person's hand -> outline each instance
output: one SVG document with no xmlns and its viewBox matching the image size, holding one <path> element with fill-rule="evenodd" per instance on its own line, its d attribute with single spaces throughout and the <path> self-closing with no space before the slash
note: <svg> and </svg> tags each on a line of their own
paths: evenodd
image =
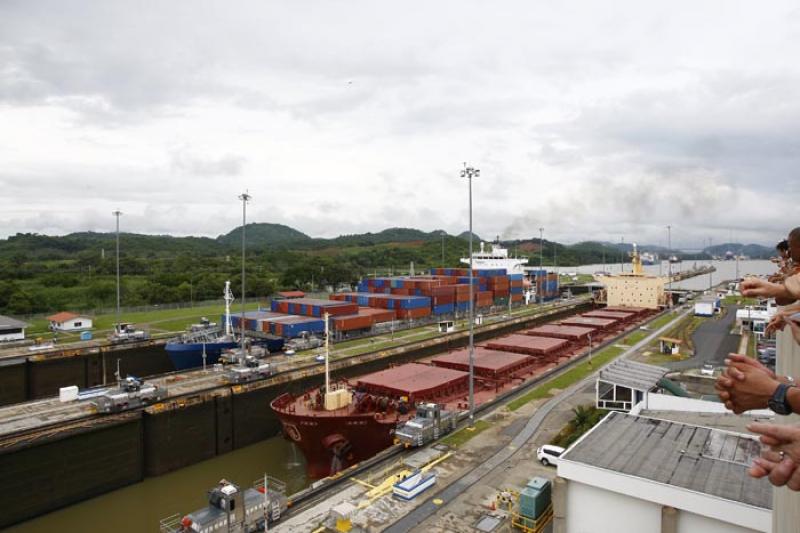
<svg viewBox="0 0 800 533">
<path fill-rule="evenodd" d="M 772 378 L 777 380 L 779 379 L 774 372 L 755 359 L 739 354 L 729 354 L 725 361 L 727 368 L 717 379 L 715 386 L 718 395 L 723 402 L 728 402 L 731 398 L 731 391 L 737 381 L 740 382 L 745 380 L 745 374 L 737 368 L 730 366 L 733 363 L 748 365 L 756 369 L 765 373 Z"/>
<path fill-rule="evenodd" d="M 760 278 L 751 277 L 743 280 L 740 285 L 740 290 L 742 295 L 748 297 L 773 297 L 778 296 L 781 292 L 781 287 L 777 285 Z"/>
<path fill-rule="evenodd" d="M 754 459 L 752 464 L 747 473 L 754 478 L 760 478 L 768 476 L 771 484 L 775 486 L 782 486 L 786 485 L 793 490 L 800 490 L 800 470 L 795 462 L 787 456 L 782 456 L 777 452 L 770 450 L 764 450 L 760 457 Z"/>
<path fill-rule="evenodd" d="M 797 467 L 800 462 L 800 427 L 795 426 L 761 423 L 752 423 L 747 426 L 748 430 L 759 435 L 762 443 L 770 447 L 770 450 L 763 451 L 761 456 L 750 469 L 750 473 L 755 477 L 761 477 L 768 475 L 771 483 L 776 486 L 787 485 L 791 490 L 800 491 L 800 471 Z"/>
<path fill-rule="evenodd" d="M 783 314 L 779 313 L 773 316 L 773 317 L 767 325 L 765 329 L 765 334 L 769 335 L 777 331 L 783 330 L 787 324 L 786 319 Z"/>
<path fill-rule="evenodd" d="M 739 358 L 744 357 L 737 355 L 725 361 L 728 365 L 725 372 L 717 380 L 715 387 L 718 395 L 728 408 L 738 414 L 750 410 L 760 408 L 766 408 L 770 399 L 780 383 L 775 374 L 756 361 L 751 360 L 745 361 Z"/>
</svg>

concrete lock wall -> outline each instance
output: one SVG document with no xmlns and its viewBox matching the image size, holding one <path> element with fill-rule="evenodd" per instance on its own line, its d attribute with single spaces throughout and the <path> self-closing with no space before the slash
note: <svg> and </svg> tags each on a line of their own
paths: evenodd
<svg viewBox="0 0 800 533">
<path fill-rule="evenodd" d="M 171 402 L 167 409 L 153 414 L 146 412 L 144 419 L 144 445 L 145 459 L 144 474 L 149 477 L 163 474 L 213 457 L 217 455 L 217 410 L 214 397 L 204 397 L 180 402 Z"/>
<path fill-rule="evenodd" d="M 140 416 L 118 424 L 97 428 L 91 431 L 68 435 L 8 453 L 0 453 L 0 485 L 4 490 L 4 497 L 0 499 L 0 528 L 31 518 L 36 516 L 116 489 L 143 479 L 142 422 Z"/>
<path fill-rule="evenodd" d="M 45 357 L 41 355 L 23 356 L 7 364 L 0 364 L 0 406 L 57 395 L 60 387 L 76 385 L 82 389 L 102 385 L 104 373 L 106 383 L 112 383 L 115 379 L 116 363 L 119 358 L 121 374 L 141 377 L 166 373 L 174 370 L 163 345 L 130 349 L 105 350 L 100 353 L 68 353 Z"/>
</svg>

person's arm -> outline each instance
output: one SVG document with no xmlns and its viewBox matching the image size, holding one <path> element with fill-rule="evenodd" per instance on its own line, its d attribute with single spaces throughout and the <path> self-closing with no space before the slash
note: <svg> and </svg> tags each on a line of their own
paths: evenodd
<svg viewBox="0 0 800 533">
<path fill-rule="evenodd" d="M 760 278 L 747 278 L 741 282 L 741 292 L 743 296 L 750 297 L 774 298 L 778 301 L 789 300 L 787 303 L 793 302 L 798 298 L 793 296 L 791 292 L 787 289 L 786 283 L 790 280 L 788 278 L 784 284 L 772 283 Z M 800 287 L 798 287 L 798 294 L 800 294 Z"/>
</svg>

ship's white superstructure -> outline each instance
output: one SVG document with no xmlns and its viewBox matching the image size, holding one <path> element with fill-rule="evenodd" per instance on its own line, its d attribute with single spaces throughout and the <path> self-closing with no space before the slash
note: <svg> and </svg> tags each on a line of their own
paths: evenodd
<svg viewBox="0 0 800 533">
<path fill-rule="evenodd" d="M 523 266 L 527 264 L 528 258 L 522 258 L 510 257 L 508 253 L 508 249 L 504 248 L 498 243 L 492 243 L 489 251 L 485 250 L 485 242 L 480 242 L 480 251 L 473 252 L 472 257 L 473 269 L 504 268 L 508 274 L 520 274 L 524 273 Z M 460 262 L 469 265 L 470 258 L 462 258 Z"/>
</svg>

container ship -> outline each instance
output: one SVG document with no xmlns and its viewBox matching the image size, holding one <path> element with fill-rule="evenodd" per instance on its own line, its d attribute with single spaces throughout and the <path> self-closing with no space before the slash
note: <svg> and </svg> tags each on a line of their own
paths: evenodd
<svg viewBox="0 0 800 533">
<path fill-rule="evenodd" d="M 427 402 L 442 405 L 444 409 L 462 412 L 468 409 L 469 369 L 468 363 L 469 351 L 465 348 L 346 380 L 331 383 L 326 357 L 326 385 L 297 396 L 287 393 L 272 400 L 271 406 L 282 424 L 284 436 L 296 444 L 306 457 L 309 478 L 316 479 L 328 476 L 374 455 L 393 444 L 396 427 L 414 417 L 417 404 Z M 596 344 L 608 337 L 633 327 L 655 311 L 642 308 L 618 307 L 595 311 L 489 341 L 474 348 L 474 399 L 477 407 L 582 354 L 590 343 Z"/>
</svg>

